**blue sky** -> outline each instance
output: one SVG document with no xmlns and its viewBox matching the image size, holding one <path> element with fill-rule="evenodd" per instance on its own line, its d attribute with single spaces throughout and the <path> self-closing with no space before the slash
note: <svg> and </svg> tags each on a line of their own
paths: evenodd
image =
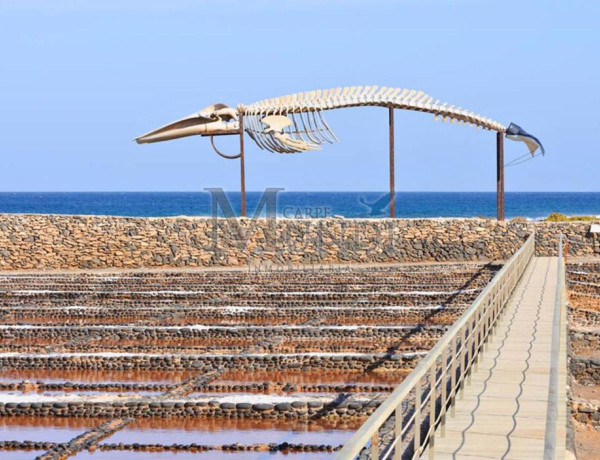
<svg viewBox="0 0 600 460">
<path fill-rule="evenodd" d="M 507 191 L 600 191 L 599 129 L 600 33 L 600 3 L 596 1 L 538 2 L 456 0 L 372 1 L 198 1 L 0 0 L 0 150 L 3 174 L 2 191 L 194 191 L 209 187 L 239 188 L 239 165 L 214 155 L 206 138 L 191 138 L 140 147 L 131 140 L 139 134 L 219 101 L 231 105 L 312 89 L 371 84 L 419 89 L 438 99 L 475 111 L 507 124 L 512 120 L 543 140 L 548 155 L 506 170 Z M 282 156 L 260 150 L 247 139 L 247 190 L 279 186 L 291 190 L 384 190 L 387 186 L 387 111 L 378 107 L 329 112 L 327 120 L 341 141 L 319 152 Z M 486 191 L 495 189 L 495 134 L 459 125 L 434 122 L 431 115 L 396 111 L 396 185 L 400 191 Z M 507 161 L 524 153 L 523 144 L 506 141 Z M 223 142 L 223 149 L 235 150 L 235 142 Z"/>
</svg>

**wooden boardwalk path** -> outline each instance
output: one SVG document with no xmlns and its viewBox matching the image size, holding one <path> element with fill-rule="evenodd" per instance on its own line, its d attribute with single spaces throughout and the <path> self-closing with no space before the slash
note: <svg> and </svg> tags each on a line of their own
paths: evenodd
<svg viewBox="0 0 600 460">
<path fill-rule="evenodd" d="M 543 459 L 548 407 L 551 359 L 552 330 L 557 282 L 558 258 L 533 257 L 513 294 L 486 350 L 481 354 L 477 370 L 473 372 L 470 385 L 465 385 L 463 396 L 456 401 L 454 417 L 449 413 L 444 428 L 437 427 L 433 449 L 424 451 L 422 458 L 449 459 Z M 559 377 L 558 384 L 559 402 L 566 401 L 566 341 L 563 333 L 560 346 Z M 559 410 L 557 445 L 558 458 L 564 458 L 566 415 L 566 410 Z"/>
</svg>

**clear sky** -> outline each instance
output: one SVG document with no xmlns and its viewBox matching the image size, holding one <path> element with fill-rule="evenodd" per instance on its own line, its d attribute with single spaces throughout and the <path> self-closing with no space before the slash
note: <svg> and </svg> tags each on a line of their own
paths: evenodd
<svg viewBox="0 0 600 460">
<path fill-rule="evenodd" d="M 231 106 L 300 91 L 348 85 L 375 85 L 420 89 L 437 98 L 506 123 L 514 121 L 543 141 L 548 155 L 506 170 L 507 191 L 600 191 L 599 135 L 600 79 L 600 1 L 548 1 L 418 0 L 404 1 L 306 0 L 290 1 L 78 0 L 0 0 L 0 151 L 3 175 L 0 191 L 196 191 L 208 186 L 239 190 L 239 162 L 222 159 L 212 152 L 208 139 L 198 137 L 151 145 L 136 145 L 133 137 L 219 101 Z M 248 138 L 246 167 L 248 191 L 280 186 L 290 190 L 385 190 L 387 186 L 387 110 L 379 108 L 359 108 L 327 113 L 328 120 L 341 142 L 317 152 L 283 156 L 259 150 Z M 400 191 L 483 191 L 495 189 L 495 134 L 466 126 L 434 122 L 432 115 L 396 111 L 396 184 Z M 525 152 L 524 144 L 506 141 L 507 161 Z M 235 150 L 234 142 L 223 142 L 223 149 Z"/>
</svg>

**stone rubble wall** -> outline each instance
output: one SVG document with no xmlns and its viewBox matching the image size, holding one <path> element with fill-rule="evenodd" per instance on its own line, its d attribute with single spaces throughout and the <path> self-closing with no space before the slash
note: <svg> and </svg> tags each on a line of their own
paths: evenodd
<svg viewBox="0 0 600 460">
<path fill-rule="evenodd" d="M 536 251 L 538 256 L 556 256 L 558 239 L 561 233 L 567 237 L 569 246 L 568 251 L 570 257 L 596 257 L 600 256 L 600 234 L 590 234 L 589 231 L 592 223 L 600 224 L 600 220 L 593 222 L 588 221 L 576 222 L 542 222 L 528 223 L 528 228 L 535 229 L 536 235 Z"/>
<path fill-rule="evenodd" d="M 36 355 L 24 354 L 4 354 L 0 359 L 0 367 L 7 367 L 11 369 L 50 369 L 73 370 L 134 370 L 138 369 L 151 370 L 202 370 L 220 368 L 229 370 L 262 371 L 301 370 L 305 371 L 326 369 L 363 372 L 376 366 L 379 371 L 404 370 L 412 370 L 423 357 L 423 353 L 414 353 L 391 355 L 359 355 L 337 356 L 299 354 L 247 355 L 202 355 L 184 354 L 162 355 L 112 353 L 75 356 L 59 353 L 54 355 L 40 354 Z"/>
<path fill-rule="evenodd" d="M 591 350 L 596 350 L 600 349 L 600 330 L 580 330 L 572 328 L 569 332 L 569 336 L 571 348 L 574 353 L 578 353 L 582 351 Z"/>
<path fill-rule="evenodd" d="M 26 416 L 31 417 L 92 417 L 96 418 L 129 417 L 143 418 L 147 417 L 158 418 L 178 417 L 215 418 L 226 418 L 311 419 L 330 419 L 356 417 L 364 417 L 372 414 L 386 397 L 382 396 L 363 401 L 341 402 L 336 401 L 329 403 L 317 400 L 287 402 L 275 404 L 242 402 L 196 401 L 160 401 L 134 400 L 122 402 L 42 402 L 0 403 L 0 417 Z"/>
<path fill-rule="evenodd" d="M 272 454 L 276 452 L 282 452 L 286 455 L 299 452 L 323 452 L 332 453 L 340 450 L 342 445 L 295 443 L 285 442 L 264 444 L 265 443 L 243 444 L 238 443 L 217 445 L 192 443 L 188 444 L 170 444 L 152 443 L 148 444 L 132 443 L 109 443 L 105 441 L 92 449 L 104 452 L 110 452 L 118 459 L 118 451 L 152 452 L 153 457 L 160 452 L 168 452 L 172 453 L 183 452 L 257 452 Z M 0 450 L 13 451 L 48 451 L 42 460 L 58 458 L 65 458 L 75 454 L 70 448 L 70 443 L 62 443 L 42 441 L 0 441 Z M 96 431 L 105 431 L 101 434 L 109 435 L 110 431 L 97 426 Z"/>
<path fill-rule="evenodd" d="M 275 382 L 246 383 L 234 382 L 227 383 L 197 384 L 191 391 L 214 393 L 220 393 L 224 396 L 231 392 L 258 393 L 263 394 L 267 392 L 281 394 L 285 392 L 318 393 L 379 393 L 386 392 L 390 393 L 395 389 L 395 385 L 360 383 L 332 383 L 302 384 Z M 114 382 L 102 383 L 54 382 L 6 382 L 0 383 L 0 391 L 41 392 L 47 391 L 116 392 L 155 392 L 157 397 L 160 393 L 171 392 L 181 387 L 181 383 L 144 383 L 132 382 L 124 383 Z"/>
<path fill-rule="evenodd" d="M 282 265 L 303 264 L 388 263 L 407 262 L 500 260 L 509 258 L 535 228 L 537 235 L 538 255 L 552 255 L 556 253 L 557 234 L 566 232 L 571 240 L 570 256 L 600 256 L 600 236 L 588 234 L 590 222 L 560 223 L 501 222 L 489 219 L 300 219 L 218 219 L 194 217 L 154 218 L 131 218 L 108 216 L 75 216 L 0 214 L 0 270 L 147 268 L 231 266 L 270 264 Z"/>
<path fill-rule="evenodd" d="M 582 400 L 571 401 L 570 411 L 571 409 L 571 416 L 577 421 L 587 425 L 596 430 L 600 430 L 600 407 L 597 402 Z"/>
<path fill-rule="evenodd" d="M 597 385 L 600 380 L 600 358 L 594 357 L 586 357 L 575 355 L 570 355 L 569 366 L 570 375 L 583 385 Z"/>
</svg>

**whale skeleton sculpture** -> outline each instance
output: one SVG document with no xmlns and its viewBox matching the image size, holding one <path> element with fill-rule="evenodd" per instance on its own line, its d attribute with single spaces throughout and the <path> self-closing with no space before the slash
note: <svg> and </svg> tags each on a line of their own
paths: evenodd
<svg viewBox="0 0 600 460">
<path fill-rule="evenodd" d="M 325 120 L 324 111 L 344 108 L 366 106 L 378 106 L 431 113 L 445 121 L 469 124 L 486 129 L 505 130 L 504 126 L 494 121 L 468 111 L 436 101 L 422 91 L 394 88 L 370 86 L 363 87 L 359 86 L 307 92 L 257 102 L 243 108 L 248 121 L 246 131 L 261 148 L 280 153 L 292 153 L 319 149 L 322 144 L 336 142 L 337 138 Z"/>
<path fill-rule="evenodd" d="M 388 108 L 390 113 L 390 162 L 393 167 L 393 109 L 408 110 L 433 114 L 435 119 L 498 132 L 498 155 L 502 145 L 502 163 L 503 159 L 502 136 L 525 143 L 532 156 L 539 148 L 543 155 L 544 149 L 539 140 L 512 122 L 509 127 L 473 112 L 436 100 L 422 91 L 397 88 L 370 86 L 351 86 L 305 92 L 263 100 L 247 105 L 240 105 L 235 109 L 221 103 L 211 105 L 195 113 L 140 136 L 135 139 L 138 143 L 152 143 L 196 135 L 209 136 L 214 150 L 220 155 L 227 159 L 241 158 L 243 171 L 243 135 L 245 131 L 260 149 L 278 153 L 294 153 L 318 150 L 325 144 L 337 142 L 336 136 L 325 120 L 325 111 L 352 107 L 379 106 Z M 240 135 L 240 153 L 233 155 L 224 154 L 215 145 L 213 136 Z M 500 200 L 498 217 L 503 219 L 503 171 L 498 181 L 502 180 L 502 209 L 500 213 Z M 390 180 L 391 212 L 393 216 L 393 175 Z M 245 207 L 243 194 L 243 215 Z"/>
</svg>

